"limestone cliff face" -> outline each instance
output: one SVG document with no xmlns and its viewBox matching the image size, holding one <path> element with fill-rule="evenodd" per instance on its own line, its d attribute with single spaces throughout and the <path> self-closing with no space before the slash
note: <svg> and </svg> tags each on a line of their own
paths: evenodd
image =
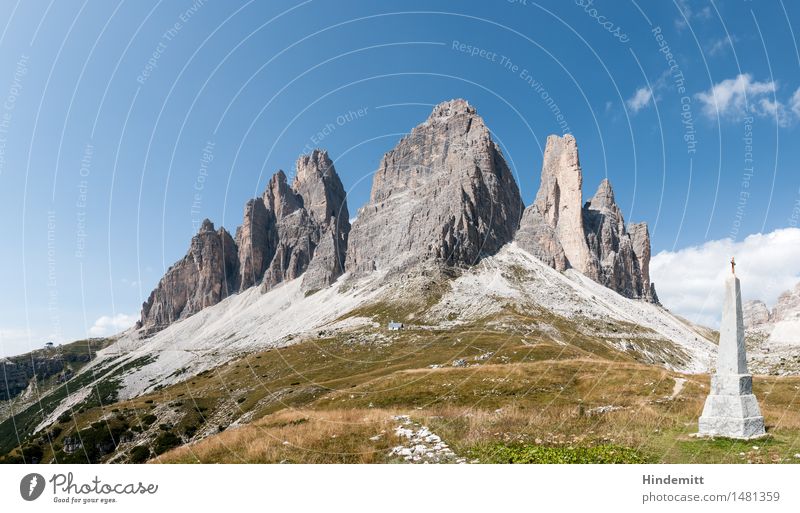
<svg viewBox="0 0 800 513">
<path fill-rule="evenodd" d="M 315 150 L 311 154 L 300 157 L 296 166 L 296 176 L 291 187 L 287 185 L 285 175 L 278 173 L 273 179 L 265 197 L 268 210 L 274 212 L 277 232 L 275 254 L 263 280 L 263 290 L 268 290 L 282 282 L 303 276 L 302 289 L 309 292 L 323 288 L 333 283 L 343 272 L 350 226 L 345 190 L 326 151 Z"/>
<path fill-rule="evenodd" d="M 482 118 L 465 100 L 453 100 L 436 105 L 429 117 L 384 156 L 374 177 L 370 198 L 351 229 L 345 190 L 327 153 L 319 149 L 297 160 L 295 178 L 291 184 L 281 170 L 271 177 L 262 197 L 248 201 L 235 240 L 222 228 L 216 231 L 210 221 L 204 222 L 185 257 L 169 269 L 143 306 L 140 326 L 157 330 L 224 299 L 229 295 L 258 285 L 265 292 L 289 280 L 302 279 L 301 288 L 308 294 L 331 284 L 346 271 L 357 276 L 376 271 L 401 271 L 425 262 L 449 266 L 469 266 L 512 241 L 561 272 L 571 267 L 625 296 L 658 302 L 649 277 L 650 239 L 646 224 L 626 226 L 609 181 L 603 181 L 593 198 L 584 205 L 582 198 L 582 171 L 575 139 L 571 135 L 548 137 L 542 166 L 541 185 L 533 205 L 524 209 L 517 184 Z"/>
<path fill-rule="evenodd" d="M 572 135 L 568 134 L 562 137 L 552 135 L 548 137 L 544 154 L 541 178 L 541 184 L 534 203 L 547 225 L 552 228 L 561 244 L 569 266 L 590 277 L 596 278 L 598 272 L 596 263 L 590 256 L 584 230 L 582 206 L 582 173 L 578 153 L 577 143 Z"/>
<path fill-rule="evenodd" d="M 243 222 L 236 232 L 236 242 L 238 249 L 239 271 L 239 290 L 244 290 L 260 282 L 275 252 L 276 241 L 275 236 L 275 218 L 267 209 L 262 199 L 256 198 L 248 201 L 245 207 Z"/>
<path fill-rule="evenodd" d="M 526 209 L 514 240 L 518 245 L 559 271 L 572 268 L 627 297 L 658 303 L 657 297 L 649 276 L 649 263 L 651 254 L 649 231 L 644 223 L 626 226 L 621 211 L 615 200 L 612 186 L 608 180 L 603 180 L 591 200 L 583 205 L 582 192 L 582 174 L 576 141 L 572 135 L 548 137 L 544 157 L 540 187 L 533 205 Z"/>
<path fill-rule="evenodd" d="M 800 320 L 800 282 L 794 288 L 786 291 L 780 295 L 771 314 L 770 319 L 775 322 L 791 320 Z"/>
<path fill-rule="evenodd" d="M 537 205 L 533 204 L 525 209 L 521 220 L 519 229 L 515 236 L 515 241 L 519 246 L 538 258 L 546 264 L 559 271 L 564 271 L 569 268 L 569 263 L 556 231 L 547 221 Z"/>
<path fill-rule="evenodd" d="M 269 214 L 273 220 L 272 235 L 276 244 L 262 282 L 262 290 L 267 291 L 284 281 L 293 279 L 299 276 L 305 271 L 316 243 L 315 227 L 310 221 L 307 211 L 303 207 L 303 200 L 289 184 L 283 171 L 278 171 L 270 180 L 263 199 Z"/>
<path fill-rule="evenodd" d="M 744 303 L 743 308 L 743 321 L 746 328 L 755 328 L 770 323 L 770 318 L 771 314 L 766 304 L 760 300 L 751 300 Z"/>
<path fill-rule="evenodd" d="M 206 218 L 192 240 L 188 253 L 168 270 L 142 307 L 141 325 L 151 329 L 160 329 L 178 320 L 193 314 L 206 307 L 217 303 L 236 290 L 239 274 L 238 252 L 234 240 L 224 228 L 215 231 L 213 223 Z"/>
<path fill-rule="evenodd" d="M 473 107 L 463 100 L 452 100 L 436 106 L 428 119 L 400 141 L 396 147 L 385 155 L 375 175 L 369 202 L 361 209 L 350 234 L 346 263 L 347 272 L 361 274 L 375 270 L 386 271 L 405 268 L 420 262 L 432 261 L 450 265 L 472 265 L 484 255 L 493 254 L 504 244 L 511 240 L 518 227 L 523 208 L 518 188 L 498 146 L 494 143 L 486 126 Z"/>
<path fill-rule="evenodd" d="M 310 262 L 319 239 L 318 227 L 313 221 L 305 209 L 300 208 L 280 218 L 277 223 L 277 236 L 278 244 L 270 265 L 264 276 L 262 288 L 267 291 L 283 282 L 297 278 L 304 273 Z"/>
<path fill-rule="evenodd" d="M 349 212 L 344 188 L 327 153 L 323 151 L 314 151 L 310 155 L 301 157 L 297 164 L 297 175 L 293 187 L 304 200 L 304 206 L 317 226 L 317 242 L 314 255 L 303 277 L 302 288 L 308 292 L 323 288 L 333 283 L 344 271 L 350 229 Z"/>
<path fill-rule="evenodd" d="M 628 226 L 628 232 L 633 246 L 633 250 L 639 265 L 639 271 L 641 275 L 642 292 L 640 298 L 641 298 L 653 303 L 659 303 L 654 284 L 650 281 L 650 275 L 651 243 L 649 229 L 646 223 L 633 223 Z"/>
<path fill-rule="evenodd" d="M 592 259 L 596 260 L 598 272 L 595 280 L 627 297 L 653 301 L 653 294 L 649 280 L 650 241 L 646 225 L 642 224 L 633 225 L 631 233 L 627 231 L 621 211 L 616 203 L 610 182 L 605 178 L 601 183 L 594 197 L 585 205 L 583 210 L 586 238 Z"/>
<path fill-rule="evenodd" d="M 748 301 L 743 305 L 744 317 L 744 323 L 747 328 L 768 327 L 772 327 L 784 321 L 800 321 L 800 282 L 793 288 L 785 291 L 781 293 L 771 311 L 763 301 L 759 300 L 754 300 Z"/>
<path fill-rule="evenodd" d="M 231 294 L 259 284 L 265 292 L 285 281 L 303 277 L 302 288 L 309 292 L 330 285 L 342 273 L 350 227 L 344 189 L 327 152 L 317 150 L 298 159 L 296 179 L 290 187 L 284 173 L 280 170 L 270 180 L 263 196 L 247 201 L 242 224 L 237 230 L 235 241 L 224 228 L 215 231 L 212 223 L 206 219 L 193 239 L 188 254 L 168 270 L 143 306 L 139 326 L 153 332 L 219 302 Z"/>
</svg>

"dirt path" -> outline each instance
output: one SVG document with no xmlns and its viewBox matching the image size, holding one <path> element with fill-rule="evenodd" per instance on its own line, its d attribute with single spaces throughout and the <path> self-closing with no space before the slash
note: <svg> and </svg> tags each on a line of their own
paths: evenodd
<svg viewBox="0 0 800 513">
<path fill-rule="evenodd" d="M 675 381 L 670 399 L 675 399 L 679 395 L 683 388 L 687 380 L 684 378 L 674 378 Z"/>
</svg>

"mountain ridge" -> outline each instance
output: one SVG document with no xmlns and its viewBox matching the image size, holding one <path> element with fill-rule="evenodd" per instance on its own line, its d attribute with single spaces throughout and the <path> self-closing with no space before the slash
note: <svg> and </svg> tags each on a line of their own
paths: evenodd
<svg viewBox="0 0 800 513">
<path fill-rule="evenodd" d="M 334 166 L 326 151 L 317 149 L 297 159 L 295 180 L 290 186 L 284 172 L 280 169 L 270 179 L 262 196 L 248 200 L 245 205 L 242 224 L 237 228 L 235 238 L 224 228 L 215 231 L 213 223 L 206 218 L 192 241 L 187 255 L 170 267 L 142 306 L 141 318 L 135 327 L 153 333 L 221 301 L 231 295 L 257 285 L 265 292 L 285 281 L 303 277 L 303 289 L 307 292 L 327 287 L 342 273 L 350 224 L 345 192 Z"/>
<path fill-rule="evenodd" d="M 649 278 L 650 238 L 645 223 L 626 226 L 609 181 L 603 179 L 595 195 L 584 204 L 582 196 L 583 176 L 574 136 L 549 136 L 544 154 L 539 191 L 533 204 L 525 209 L 516 181 L 484 121 L 466 100 L 454 99 L 435 106 L 430 115 L 384 155 L 374 177 L 369 200 L 351 226 L 344 187 L 327 152 L 318 149 L 297 159 L 295 177 L 291 185 L 281 169 L 271 177 L 263 195 L 245 203 L 243 221 L 233 238 L 223 227 L 212 237 L 213 225 L 207 219 L 194 239 L 186 256 L 169 269 L 143 305 L 138 327 L 152 333 L 218 302 L 232 294 L 258 285 L 264 293 L 284 282 L 302 278 L 302 289 L 309 294 L 331 285 L 344 272 L 358 277 L 376 271 L 401 271 L 428 263 L 454 267 L 474 265 L 513 241 L 559 272 L 572 268 L 627 297 L 658 303 L 655 289 Z"/>
</svg>

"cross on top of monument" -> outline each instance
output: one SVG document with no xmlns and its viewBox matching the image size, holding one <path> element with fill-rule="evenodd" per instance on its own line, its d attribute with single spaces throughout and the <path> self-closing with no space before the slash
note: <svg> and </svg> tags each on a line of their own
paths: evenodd
<svg viewBox="0 0 800 513">
<path fill-rule="evenodd" d="M 735 266 L 737 265 L 734 257 L 732 257 L 730 262 L 731 266 L 732 273 L 735 274 Z"/>
</svg>

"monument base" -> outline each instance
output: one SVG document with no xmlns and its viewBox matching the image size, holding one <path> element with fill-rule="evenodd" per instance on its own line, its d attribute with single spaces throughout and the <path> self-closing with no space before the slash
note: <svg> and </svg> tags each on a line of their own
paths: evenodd
<svg viewBox="0 0 800 513">
<path fill-rule="evenodd" d="M 713 375 L 711 382 L 711 394 L 707 397 L 702 415 L 699 420 L 699 436 L 716 436 L 740 439 L 749 439 L 761 437 L 766 435 L 764 421 L 756 398 L 752 393 L 752 379 L 750 375 Z"/>
</svg>

